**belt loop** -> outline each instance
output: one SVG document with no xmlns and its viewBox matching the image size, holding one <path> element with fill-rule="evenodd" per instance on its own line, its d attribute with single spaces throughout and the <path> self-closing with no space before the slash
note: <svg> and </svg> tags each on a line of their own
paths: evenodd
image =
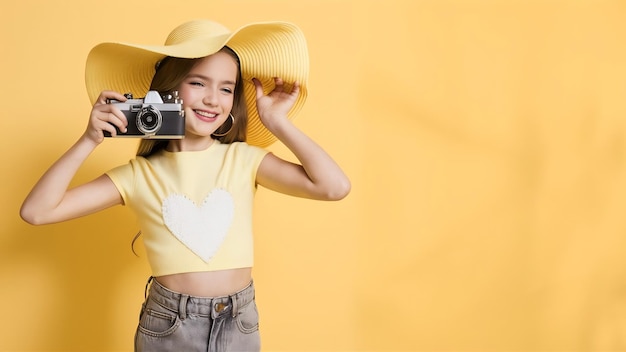
<svg viewBox="0 0 626 352">
<path fill-rule="evenodd" d="M 212 299 L 210 303 L 211 311 L 211 319 L 215 320 L 218 316 L 218 313 L 216 307 L 216 300 L 214 300 Z"/>
<path fill-rule="evenodd" d="M 187 308 L 186 310 L 187 303 L 189 296 L 185 294 L 181 294 L 181 296 L 179 302 L 179 316 L 181 320 L 185 320 L 187 316 Z"/>
<path fill-rule="evenodd" d="M 232 317 L 234 318 L 237 316 L 238 312 L 237 295 L 235 294 L 230 296 L 231 301 L 232 305 Z"/>
<path fill-rule="evenodd" d="M 148 288 L 153 279 L 153 276 L 150 276 L 145 286 L 144 295 L 144 299 L 147 299 L 147 296 Z"/>
</svg>

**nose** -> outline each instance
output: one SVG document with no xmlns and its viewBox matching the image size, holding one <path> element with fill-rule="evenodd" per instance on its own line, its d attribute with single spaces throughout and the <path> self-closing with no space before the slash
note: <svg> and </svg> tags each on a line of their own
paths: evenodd
<svg viewBox="0 0 626 352">
<path fill-rule="evenodd" d="M 205 94 L 203 98 L 203 103 L 210 106 L 216 106 L 217 104 L 217 92 L 213 89 L 207 89 Z"/>
</svg>

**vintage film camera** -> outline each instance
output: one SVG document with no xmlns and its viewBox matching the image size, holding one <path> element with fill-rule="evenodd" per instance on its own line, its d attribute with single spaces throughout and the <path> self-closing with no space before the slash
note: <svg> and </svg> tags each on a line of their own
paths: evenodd
<svg viewBox="0 0 626 352">
<path fill-rule="evenodd" d="M 112 99 L 108 102 L 117 106 L 128 119 L 127 132 L 122 134 L 116 126 L 117 137 L 129 137 L 149 139 L 183 139 L 185 131 L 185 124 L 184 111 L 182 107 L 182 100 L 178 96 L 178 92 L 174 91 L 170 94 L 162 96 L 156 91 L 149 91 L 143 99 L 134 99 L 131 93 L 124 94 L 128 101 L 122 102 Z M 105 137 L 111 137 L 111 133 L 105 132 Z"/>
</svg>

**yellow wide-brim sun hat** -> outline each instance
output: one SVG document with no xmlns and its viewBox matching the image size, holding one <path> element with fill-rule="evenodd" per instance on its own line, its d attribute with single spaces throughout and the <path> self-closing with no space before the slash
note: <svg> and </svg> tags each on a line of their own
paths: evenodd
<svg viewBox="0 0 626 352">
<path fill-rule="evenodd" d="M 118 42 L 109 42 L 98 44 L 88 54 L 85 71 L 86 88 L 90 100 L 93 105 L 103 90 L 112 90 L 121 93 L 131 92 L 135 98 L 144 97 L 148 91 L 154 74 L 156 63 L 167 56 L 182 58 L 200 58 L 216 53 L 224 46 L 228 46 L 239 56 L 248 116 L 247 143 L 265 148 L 277 140 L 261 123 L 256 106 L 256 91 L 251 78 L 258 78 L 263 84 L 265 94 L 274 89 L 274 77 L 280 77 L 288 86 L 297 81 L 300 85 L 300 93 L 294 105 L 287 115 L 291 120 L 301 109 L 306 99 L 309 68 L 309 59 L 307 45 L 304 35 L 298 27 L 288 22 L 264 22 L 248 24 L 233 31 L 216 22 L 208 20 L 193 20 L 180 25 L 171 32 L 162 46 L 142 45 Z"/>
</svg>

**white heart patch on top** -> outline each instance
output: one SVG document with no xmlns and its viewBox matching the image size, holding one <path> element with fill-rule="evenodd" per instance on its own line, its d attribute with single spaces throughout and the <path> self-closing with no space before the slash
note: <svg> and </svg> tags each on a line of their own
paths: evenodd
<svg viewBox="0 0 626 352">
<path fill-rule="evenodd" d="M 170 195 L 163 201 L 162 212 L 165 224 L 175 237 L 207 263 L 213 257 L 222 244 L 231 225 L 234 213 L 234 202 L 230 193 L 222 189 L 213 189 L 205 198 L 199 207 L 186 196 L 175 194 Z"/>
</svg>

